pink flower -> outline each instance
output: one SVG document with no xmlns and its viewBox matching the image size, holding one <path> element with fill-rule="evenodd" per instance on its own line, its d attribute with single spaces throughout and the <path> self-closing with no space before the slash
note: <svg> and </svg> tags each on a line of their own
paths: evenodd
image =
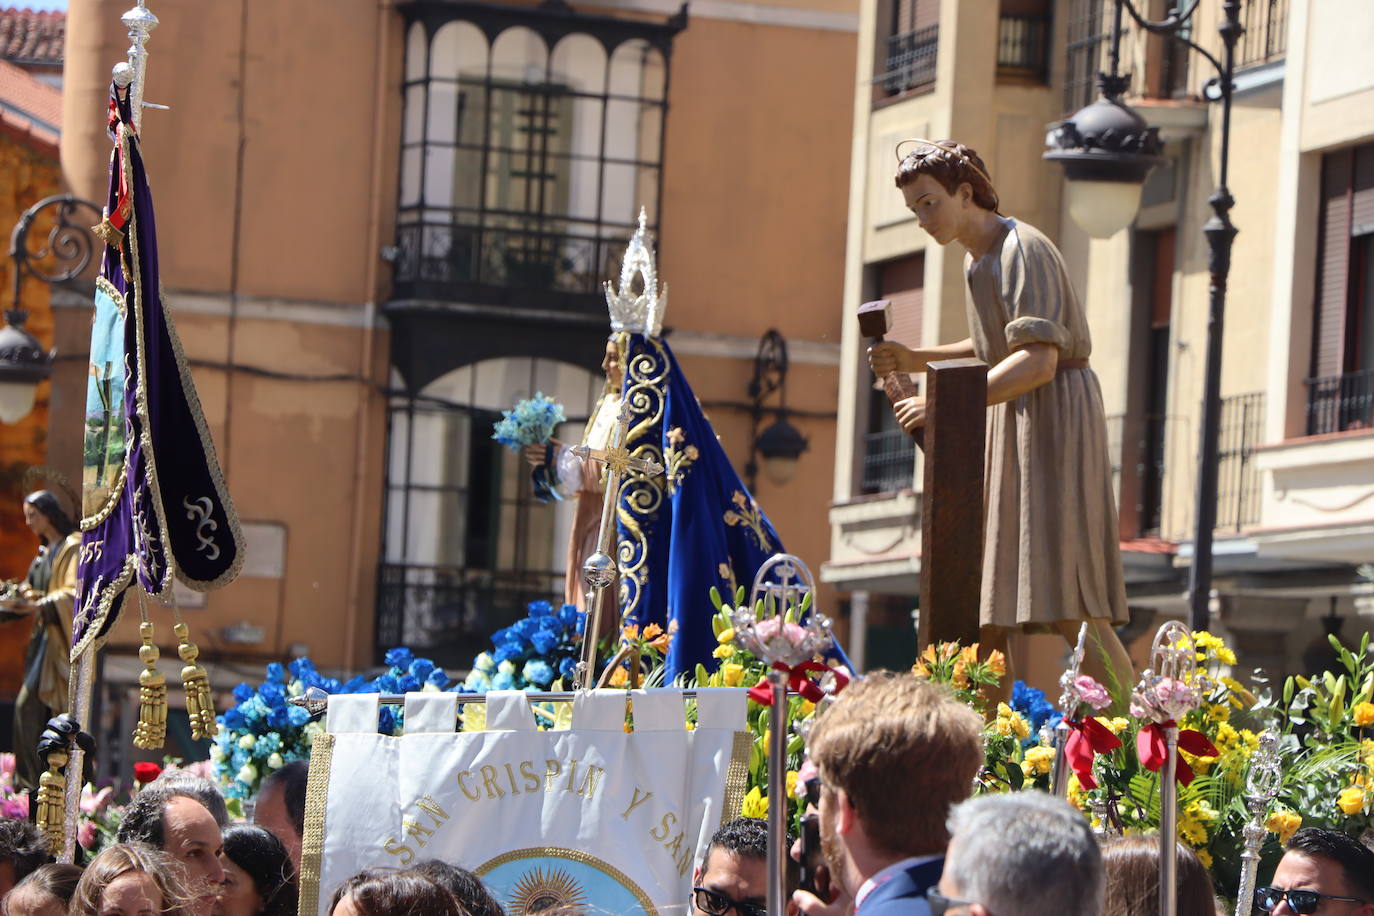
<svg viewBox="0 0 1374 916">
<path fill-rule="evenodd" d="M 1161 678 L 1155 687 L 1156 700 L 1160 706 L 1191 706 L 1196 705 L 1197 697 L 1196 692 L 1185 682 L 1170 678 Z"/>
<path fill-rule="evenodd" d="M 92 814 L 98 812 L 108 804 L 113 794 L 113 787 L 107 786 L 95 793 L 91 793 L 89 785 L 83 791 L 80 803 L 81 811 L 85 814 Z"/>
<path fill-rule="evenodd" d="M 88 850 L 92 848 L 97 836 L 97 829 L 93 821 L 83 820 L 78 829 L 77 841 L 82 848 Z"/>
<path fill-rule="evenodd" d="M 1075 687 L 1080 697 L 1081 701 L 1089 705 L 1094 711 L 1102 711 L 1111 705 L 1111 698 L 1105 687 L 1088 675 L 1079 675 L 1075 680 Z"/>
<path fill-rule="evenodd" d="M 29 811 L 29 799 L 27 795 L 20 795 L 11 798 L 5 799 L 0 804 L 0 816 L 18 819 L 27 819 Z"/>
</svg>

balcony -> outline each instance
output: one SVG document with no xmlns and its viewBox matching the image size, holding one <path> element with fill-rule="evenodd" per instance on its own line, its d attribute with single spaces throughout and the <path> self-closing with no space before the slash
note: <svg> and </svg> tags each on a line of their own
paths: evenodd
<svg viewBox="0 0 1374 916">
<path fill-rule="evenodd" d="M 1237 69 L 1258 66 L 1273 62 L 1284 57 L 1286 52 L 1287 23 L 1290 0 L 1243 0 L 1239 18 L 1245 29 L 1237 45 L 1235 63 Z"/>
<path fill-rule="evenodd" d="M 1265 408 L 1264 392 L 1257 392 L 1223 399 L 1219 432 L 1218 455 L 1218 502 L 1216 520 L 1216 532 L 1237 533 L 1260 521 L 1261 496 L 1260 475 L 1254 461 L 1254 452 L 1262 440 Z"/>
<path fill-rule="evenodd" d="M 897 429 L 867 434 L 864 438 L 863 465 L 860 489 L 863 494 L 889 493 L 912 488 L 915 463 L 915 446 L 913 438 L 903 430 Z"/>
<path fill-rule="evenodd" d="M 887 52 L 883 71 L 875 76 L 874 82 L 891 96 L 931 86 L 935 83 L 939 32 L 938 24 L 919 29 L 892 34 L 887 38 Z"/>
<path fill-rule="evenodd" d="M 1374 370 L 1365 370 L 1341 375 L 1308 379 L 1305 383 L 1307 387 L 1307 435 L 1312 436 L 1374 428 Z"/>
<path fill-rule="evenodd" d="M 1047 16 L 1028 16 L 1002 15 L 999 21 L 998 55 L 997 62 L 999 79 L 1024 79 L 1042 83 L 1047 82 L 1050 24 Z"/>
</svg>

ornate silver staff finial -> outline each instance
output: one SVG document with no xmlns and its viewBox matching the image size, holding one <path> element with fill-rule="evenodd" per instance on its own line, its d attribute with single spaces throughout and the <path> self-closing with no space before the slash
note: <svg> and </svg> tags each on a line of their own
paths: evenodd
<svg viewBox="0 0 1374 916">
<path fill-rule="evenodd" d="M 148 54 L 145 46 L 151 32 L 159 23 L 158 18 L 146 8 L 145 0 L 137 0 L 137 5 L 122 15 L 121 22 L 127 27 L 130 44 L 127 63 L 121 63 L 114 68 L 114 78 L 117 84 L 130 90 L 130 108 L 136 131 L 141 131 Z"/>
<path fill-rule="evenodd" d="M 1082 698 L 1076 683 L 1084 657 L 1088 623 L 1084 622 L 1080 628 L 1075 648 L 1071 654 L 1069 664 L 1058 680 L 1061 688 L 1060 707 L 1062 717 L 1054 731 L 1055 755 L 1052 767 L 1051 785 L 1053 794 L 1061 798 L 1067 797 L 1068 790 L 1069 770 L 1065 757 L 1065 750 L 1070 730 L 1067 720 L 1076 714 Z"/>
<path fill-rule="evenodd" d="M 1238 910 L 1249 905 L 1245 902 L 1253 899 L 1259 863 L 1259 852 L 1267 832 L 1266 823 L 1269 807 L 1280 788 L 1282 780 L 1282 763 L 1278 749 L 1279 735 L 1271 727 L 1260 734 L 1258 748 L 1252 756 L 1247 776 L 1245 797 L 1252 816 L 1243 829 L 1244 845 L 1241 856 L 1242 863 L 1239 888 L 1237 896 Z"/>
</svg>

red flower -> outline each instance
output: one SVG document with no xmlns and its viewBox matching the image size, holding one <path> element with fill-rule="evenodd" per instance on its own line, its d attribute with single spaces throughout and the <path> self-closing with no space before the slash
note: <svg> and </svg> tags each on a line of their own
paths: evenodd
<svg viewBox="0 0 1374 916">
<path fill-rule="evenodd" d="M 145 785 L 156 779 L 162 772 L 162 768 L 159 764 L 152 762 L 135 762 L 133 767 L 135 780 L 141 784 Z"/>
</svg>

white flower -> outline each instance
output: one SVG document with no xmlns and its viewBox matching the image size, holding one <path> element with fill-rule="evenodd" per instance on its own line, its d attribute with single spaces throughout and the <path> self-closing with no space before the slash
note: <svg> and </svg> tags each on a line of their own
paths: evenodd
<svg viewBox="0 0 1374 916">
<path fill-rule="evenodd" d="M 246 763 L 239 771 L 236 778 L 241 782 L 247 785 L 253 785 L 256 781 L 259 775 L 255 766 L 251 763 Z"/>
<path fill-rule="evenodd" d="M 248 750 L 252 749 L 256 741 L 255 736 L 251 733 L 247 733 L 238 738 L 238 745 L 241 749 Z"/>
<path fill-rule="evenodd" d="M 498 673 L 512 675 L 516 674 L 517 669 L 513 662 L 508 659 L 502 661 L 497 667 Z"/>
<path fill-rule="evenodd" d="M 284 765 L 284 761 L 280 753 L 275 753 L 270 755 L 267 761 L 267 767 L 271 770 L 275 770 L 279 769 Z"/>
<path fill-rule="evenodd" d="M 210 751 L 210 756 L 212 760 L 218 763 L 222 763 L 228 756 L 223 748 L 217 744 L 212 744 Z"/>
<path fill-rule="evenodd" d="M 317 721 L 313 721 L 306 724 L 303 728 L 303 735 L 308 739 L 312 739 L 315 735 L 324 733 L 324 727 Z M 307 740 L 307 747 L 310 741 Z"/>
</svg>

